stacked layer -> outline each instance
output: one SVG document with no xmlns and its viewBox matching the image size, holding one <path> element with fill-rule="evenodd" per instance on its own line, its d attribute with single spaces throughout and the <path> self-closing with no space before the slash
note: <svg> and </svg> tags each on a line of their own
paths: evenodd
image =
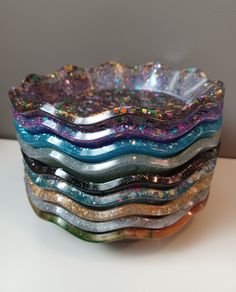
<svg viewBox="0 0 236 292">
<path fill-rule="evenodd" d="M 190 68 L 180 71 L 175 71 L 158 63 L 150 63 L 143 66 L 128 67 L 113 61 L 88 70 L 69 65 L 47 76 L 32 74 L 25 79 L 20 87 L 12 89 L 9 94 L 13 107 L 14 122 L 24 158 L 26 188 L 31 205 L 37 214 L 46 220 L 54 222 L 82 239 L 98 242 L 119 240 L 129 238 L 154 238 L 167 236 L 179 230 L 207 201 L 211 179 L 216 162 L 222 118 L 224 87 L 221 81 L 210 81 L 201 70 Z"/>
</svg>

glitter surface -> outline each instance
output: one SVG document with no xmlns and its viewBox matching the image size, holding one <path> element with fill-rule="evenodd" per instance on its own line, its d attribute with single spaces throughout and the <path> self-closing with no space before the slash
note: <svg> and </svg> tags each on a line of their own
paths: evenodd
<svg viewBox="0 0 236 292">
<path fill-rule="evenodd" d="M 30 74 L 23 80 L 21 85 L 13 88 L 9 91 L 15 126 L 23 157 L 25 173 L 25 183 L 30 204 L 39 217 L 55 223 L 83 240 L 95 242 L 108 242 L 126 239 L 159 238 L 166 237 L 180 230 L 206 204 L 219 150 L 225 89 L 223 82 L 210 80 L 202 70 L 191 67 L 178 71 L 157 62 L 138 66 L 127 66 L 117 62 L 111 61 L 89 69 L 68 65 L 48 75 Z"/>
<path fill-rule="evenodd" d="M 21 126 L 15 124 L 19 140 L 21 140 L 30 145 L 37 148 L 51 148 L 56 149 L 73 157 L 82 161 L 95 162 L 104 161 L 111 158 L 126 154 L 143 154 L 158 157 L 168 157 L 173 156 L 179 153 L 199 139 L 209 137 L 216 135 L 220 128 L 221 124 L 221 119 L 211 123 L 205 123 L 196 127 L 174 142 L 164 143 L 145 140 L 133 139 L 118 141 L 112 144 L 96 148 L 88 148 L 80 147 L 55 135 L 47 134 L 32 134 L 27 131 Z"/>
<path fill-rule="evenodd" d="M 196 205 L 179 220 L 176 223 L 165 228 L 150 230 L 152 229 L 131 228 L 127 228 L 115 231 L 103 233 L 93 233 L 84 231 L 69 223 L 60 217 L 51 213 L 41 210 L 34 205 L 30 202 L 33 209 L 37 215 L 43 219 L 54 223 L 61 227 L 72 234 L 83 240 L 91 242 L 110 242 L 123 240 L 128 239 L 148 239 L 163 238 L 172 235 L 182 229 L 190 220 L 193 216 L 195 214 L 203 208 L 207 202 L 207 198 Z"/>
<path fill-rule="evenodd" d="M 80 229 L 90 232 L 96 233 L 100 233 L 107 232 L 119 229 L 128 228 L 136 228 L 159 229 L 164 228 L 168 226 L 172 225 L 182 218 L 193 206 L 200 202 L 204 200 L 208 197 L 209 190 L 207 187 L 204 192 L 199 191 L 193 199 L 189 201 L 182 209 L 170 215 L 158 218 L 149 218 L 133 216 L 114 220 L 110 220 L 103 222 L 97 222 L 86 220 L 75 215 L 63 208 L 51 203 L 46 202 L 34 196 L 28 187 L 27 189 L 28 195 L 31 202 L 37 208 L 43 211 L 54 214 Z"/>
<path fill-rule="evenodd" d="M 82 178 L 89 178 L 90 181 L 95 182 L 104 182 L 115 179 L 119 177 L 140 174 L 151 173 L 149 174 L 165 173 L 185 163 L 199 153 L 210 148 L 216 147 L 219 141 L 219 134 L 218 134 L 211 138 L 201 139 L 197 141 L 178 155 L 168 158 L 157 158 L 145 155 L 139 154 L 132 155 L 132 154 L 123 155 L 100 163 L 88 163 L 80 161 L 68 155 L 58 151 L 47 148 L 34 148 L 20 141 L 23 152 L 30 157 L 57 167 L 61 167 L 66 170 L 75 175 L 78 175 Z"/>
<path fill-rule="evenodd" d="M 82 191 L 68 182 L 54 176 L 40 174 L 34 173 L 25 163 L 25 171 L 29 178 L 38 186 L 46 190 L 61 192 L 73 200 L 93 208 L 106 208 L 123 205 L 130 203 L 137 203 L 156 204 L 176 199 L 189 189 L 195 183 L 200 179 L 213 171 L 216 163 L 216 159 L 209 162 L 205 162 L 202 167 L 201 167 L 194 172 L 189 177 L 182 181 L 176 186 L 166 189 L 142 187 L 132 187 L 105 195 L 101 192 L 96 195 L 93 195 Z"/>
<path fill-rule="evenodd" d="M 130 176 L 126 176 L 118 177 L 116 179 L 108 181 L 101 183 L 96 183 L 86 180 L 67 172 L 62 168 L 53 167 L 34 159 L 29 157 L 24 153 L 23 154 L 26 167 L 28 168 L 37 175 L 42 174 L 44 178 L 59 179 L 69 183 L 80 190 L 92 194 L 102 195 L 109 194 L 113 192 L 122 190 L 127 188 L 134 187 L 146 187 L 158 189 L 169 188 L 177 185 L 184 180 L 190 176 L 196 171 L 202 167 L 203 167 L 205 163 L 212 161 L 215 167 L 216 157 L 218 152 L 218 148 L 216 149 L 209 150 L 199 154 L 186 163 L 172 171 L 169 170 L 167 174 L 165 175 L 156 174 L 152 175 L 148 173 L 142 175 L 140 174 Z"/>
<path fill-rule="evenodd" d="M 162 205 L 133 204 L 127 204 L 120 207 L 116 207 L 105 210 L 96 210 L 90 209 L 64 196 L 60 193 L 52 191 L 48 191 L 41 188 L 36 185 L 26 176 L 26 183 L 29 194 L 30 192 L 34 196 L 42 200 L 47 202 L 56 204 L 62 207 L 76 215 L 84 219 L 92 221 L 102 221 L 111 220 L 123 217 L 140 215 L 143 216 L 161 216 L 177 212 L 194 199 L 197 194 L 203 190 L 209 187 L 210 181 L 211 183 L 212 173 L 199 180 L 185 192 L 181 196 Z"/>
<path fill-rule="evenodd" d="M 14 107 L 17 111 L 27 113 L 33 111 L 37 113 L 43 112 L 72 123 L 80 125 L 87 125 L 97 123 L 117 116 L 129 114 L 132 115 L 140 115 L 169 123 L 178 120 L 182 120 L 187 116 L 195 111 L 199 110 L 203 105 L 211 102 L 223 104 L 224 88 L 223 82 L 217 81 L 210 81 L 203 72 L 195 68 L 176 71 L 158 63 L 149 63 L 143 66 L 137 66 L 131 67 L 115 62 L 108 62 L 89 70 L 73 66 L 68 71 L 66 66 L 51 74 L 44 76 L 36 74 L 32 74 L 26 77 L 21 86 L 10 90 L 9 96 Z"/>
<path fill-rule="evenodd" d="M 195 127 L 204 122 L 212 122 L 220 118 L 223 108 L 218 106 L 211 109 L 205 107 L 187 119 L 171 127 L 165 128 L 164 129 L 160 123 L 154 123 L 149 120 L 141 119 L 140 121 L 136 119 L 132 118 L 132 120 L 126 116 L 122 116 L 118 122 L 114 123 L 114 119 L 107 124 L 103 126 L 100 123 L 97 127 L 96 124 L 91 127 L 87 127 L 84 129 L 76 129 L 79 128 L 67 123 L 63 122 L 52 117 L 43 117 L 39 116 L 26 118 L 24 115 L 14 111 L 15 122 L 31 133 L 54 133 L 64 138 L 80 145 L 85 145 L 88 147 L 97 147 L 97 145 L 102 145 L 122 139 L 135 138 L 154 140 L 160 142 L 170 142 L 182 136 Z"/>
</svg>

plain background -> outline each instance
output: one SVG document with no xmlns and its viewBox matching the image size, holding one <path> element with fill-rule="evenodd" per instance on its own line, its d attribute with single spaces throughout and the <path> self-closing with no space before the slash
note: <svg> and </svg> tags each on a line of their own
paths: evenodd
<svg viewBox="0 0 236 292">
<path fill-rule="evenodd" d="M 14 130 L 11 121 L 10 105 L 7 94 L 9 88 L 14 85 L 18 85 L 23 77 L 31 72 L 46 73 L 51 72 L 66 64 L 73 64 L 85 66 L 91 66 L 112 59 L 131 64 L 141 64 L 151 60 L 156 60 L 170 64 L 179 69 L 189 66 L 197 66 L 206 72 L 211 79 L 219 79 L 225 81 L 226 91 L 221 156 L 228 157 L 236 157 L 236 110 L 235 89 L 236 80 L 235 76 L 236 54 L 236 0 L 230 0 L 132 0 L 86 0 L 82 1 L 76 0 L 57 1 L 43 0 L 38 1 L 28 0 L 0 0 L 0 93 L 1 97 L 0 106 L 0 138 L 15 138 Z"/>
</svg>

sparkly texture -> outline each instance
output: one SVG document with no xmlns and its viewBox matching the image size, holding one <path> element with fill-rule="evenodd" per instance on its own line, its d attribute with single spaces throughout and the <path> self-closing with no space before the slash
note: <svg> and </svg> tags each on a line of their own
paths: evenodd
<svg viewBox="0 0 236 292">
<path fill-rule="evenodd" d="M 80 229 L 91 232 L 98 233 L 108 232 L 113 230 L 127 228 L 140 228 L 157 229 L 164 228 L 173 224 L 174 224 L 184 216 L 187 212 L 191 210 L 193 206 L 200 202 L 204 200 L 208 197 L 209 189 L 207 188 L 204 190 L 197 193 L 195 197 L 186 204 L 183 208 L 176 212 L 170 215 L 165 216 L 160 218 L 150 218 L 131 216 L 133 217 L 122 218 L 110 221 L 100 222 L 95 222 L 86 220 L 79 217 L 59 206 L 54 204 L 45 202 L 34 196 L 34 195 L 27 186 L 27 190 L 31 203 L 37 208 L 43 211 L 54 214 Z"/>
<path fill-rule="evenodd" d="M 27 76 L 21 86 L 17 88 L 12 88 L 9 93 L 12 104 L 17 111 L 28 113 L 34 111 L 37 113 L 44 112 L 53 116 L 78 125 L 87 125 L 97 123 L 112 118 L 116 115 L 147 115 L 141 109 L 146 109 L 150 118 L 168 123 L 179 120 L 183 120 L 187 116 L 197 111 L 205 104 L 212 103 L 223 104 L 224 86 L 222 82 L 218 81 L 210 81 L 206 77 L 200 70 L 194 68 L 190 71 L 186 69 L 181 71 L 176 71 L 169 68 L 158 63 L 149 63 L 143 66 L 130 67 L 114 62 L 109 62 L 89 70 L 70 65 L 70 71 L 67 66 L 54 73 L 44 76 L 33 74 Z"/>
<path fill-rule="evenodd" d="M 34 74 L 28 75 L 19 88 L 12 88 L 9 93 L 14 117 L 14 121 L 24 160 L 25 172 L 25 182 L 29 200 L 34 210 L 40 217 L 55 223 L 84 240 L 102 242 L 133 238 L 160 238 L 174 233 L 184 226 L 194 214 L 206 204 L 219 146 L 223 107 L 224 89 L 223 81 L 210 81 L 204 72 L 191 66 L 179 72 L 159 63 L 148 63 L 143 66 L 131 67 L 112 61 L 90 69 L 69 65 L 45 76 Z"/>
<path fill-rule="evenodd" d="M 82 161 L 89 162 L 95 162 L 104 161 L 120 155 L 129 154 L 136 154 L 136 153 L 148 155 L 156 157 L 169 157 L 175 155 L 194 143 L 197 139 L 211 137 L 219 131 L 221 124 L 221 120 L 214 122 L 200 125 L 193 129 L 184 136 L 173 142 L 166 143 L 156 142 L 145 140 L 134 140 L 134 139 L 118 141 L 113 144 L 97 148 L 86 148 L 80 147 L 55 135 L 47 134 L 32 134 L 28 132 L 21 126 L 15 124 L 18 136 L 19 139 L 32 146 L 38 148 L 52 148 L 58 150 Z"/>
<path fill-rule="evenodd" d="M 30 157 L 57 167 L 61 167 L 76 175 L 80 176 L 82 178 L 86 178 L 93 182 L 103 182 L 119 178 L 123 176 L 128 176 L 138 174 L 157 174 L 165 173 L 185 163 L 202 151 L 211 148 L 216 147 L 219 141 L 220 132 L 211 138 L 206 138 L 198 140 L 193 144 L 179 154 L 175 156 L 167 158 L 157 158 L 145 155 L 139 154 L 134 155 L 130 154 L 123 155 L 100 163 L 88 163 L 80 161 L 68 155 L 53 149 L 45 148 L 34 148 L 19 140 L 23 151 L 26 155 Z"/>
<path fill-rule="evenodd" d="M 75 187 L 71 184 L 61 179 L 52 176 L 36 174 L 25 164 L 27 176 L 33 181 L 33 183 L 42 188 L 48 190 L 57 191 L 62 193 L 74 200 L 78 202 L 93 208 L 106 208 L 113 207 L 130 203 L 137 203 L 156 204 L 172 200 L 177 198 L 193 186 L 193 184 L 213 171 L 217 160 L 213 159 L 215 160 L 206 163 L 192 174 L 188 179 L 182 181 L 175 187 L 168 189 L 163 190 L 157 189 L 137 187 L 135 188 L 130 188 L 113 193 L 105 196 L 101 193 L 97 195 L 92 195 L 82 191 Z"/>
<path fill-rule="evenodd" d="M 188 205 L 198 193 L 207 188 L 208 188 L 213 174 L 209 174 L 198 181 L 184 193 L 179 197 L 165 204 L 161 205 L 133 204 L 127 204 L 123 206 L 101 211 L 102 210 L 97 210 L 89 209 L 59 193 L 52 191 L 48 191 L 41 188 L 36 185 L 26 176 L 26 182 L 29 193 L 33 194 L 36 197 L 44 201 L 56 204 L 66 209 L 81 218 L 92 221 L 102 221 L 111 220 L 123 217 L 134 216 L 161 216 L 177 212 L 178 211 Z M 134 226 L 137 227 L 145 227 L 143 226 Z M 131 227 L 130 225 L 125 227 Z M 98 230 L 93 232 L 99 232 Z"/>
<path fill-rule="evenodd" d="M 185 226 L 189 222 L 193 215 L 199 211 L 206 205 L 207 198 L 196 205 L 179 220 L 176 223 L 165 228 L 153 230 L 149 229 L 133 228 L 128 228 L 106 233 L 101 233 L 99 234 L 87 232 L 78 228 L 59 217 L 50 213 L 43 211 L 39 209 L 31 203 L 33 209 L 37 215 L 43 219 L 54 223 L 63 228 L 72 234 L 83 240 L 93 242 L 110 242 L 128 239 L 161 238 L 169 236 L 177 232 Z"/>
<path fill-rule="evenodd" d="M 91 148 L 95 148 L 99 145 L 107 144 L 118 140 L 130 138 L 139 138 L 162 142 L 170 142 L 188 133 L 188 137 L 195 134 L 198 136 L 202 126 L 204 132 L 206 127 L 206 122 L 211 122 L 209 127 L 214 127 L 217 123 L 220 127 L 221 120 L 219 118 L 223 109 L 215 108 L 211 111 L 203 110 L 197 113 L 183 123 L 183 122 L 171 128 L 164 129 L 152 128 L 149 122 L 136 123 L 134 124 L 128 120 L 124 119 L 120 125 L 116 124 L 114 125 L 110 123 L 108 128 L 97 128 L 93 125 L 93 131 L 91 132 L 87 130 L 81 131 L 70 125 L 48 117 L 35 117 L 26 119 L 24 115 L 14 112 L 14 116 L 16 121 L 15 124 L 25 128 L 25 129 L 32 133 L 54 133 L 79 145 Z"/>
<path fill-rule="evenodd" d="M 45 179 L 50 178 L 48 179 L 62 180 L 65 182 L 69 183 L 75 187 L 80 190 L 91 194 L 95 194 L 100 196 L 113 193 L 128 188 L 135 187 L 142 187 L 159 189 L 162 188 L 169 188 L 175 186 L 194 174 L 194 172 L 202 168 L 206 163 L 212 161 L 214 163 L 213 167 L 215 167 L 216 158 L 217 154 L 217 149 L 212 149 L 199 154 L 180 167 L 174 169 L 174 172 L 168 172 L 167 176 L 161 175 L 152 175 L 148 173 L 141 175 L 140 174 L 129 176 L 124 176 L 111 181 L 109 181 L 102 183 L 94 183 L 90 181 L 87 181 L 78 176 L 75 176 L 66 172 L 66 171 L 61 168 L 57 168 L 43 163 L 29 157 L 23 153 L 25 164 L 27 168 L 28 168 L 37 175 L 43 175 Z M 209 172 L 213 169 L 209 167 Z M 162 198 L 165 200 L 165 197 Z"/>
</svg>

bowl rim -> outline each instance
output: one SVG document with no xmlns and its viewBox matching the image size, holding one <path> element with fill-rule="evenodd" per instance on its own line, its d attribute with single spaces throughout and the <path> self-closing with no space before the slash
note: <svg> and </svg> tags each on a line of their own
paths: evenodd
<svg viewBox="0 0 236 292">
<path fill-rule="evenodd" d="M 130 66 L 117 62 L 110 61 L 88 69 L 72 65 L 67 65 L 52 73 L 47 75 L 33 74 L 29 74 L 18 87 L 12 87 L 9 91 L 9 97 L 14 108 L 18 111 L 26 115 L 32 113 L 36 115 L 41 114 L 53 116 L 73 124 L 85 126 L 103 122 L 124 115 L 135 115 L 156 120 L 160 122 L 167 122 L 180 120 L 190 112 L 198 110 L 203 104 L 212 103 L 218 103 L 223 104 L 223 99 L 225 91 L 224 83 L 218 80 L 212 81 L 208 78 L 204 72 L 194 67 L 189 67 L 182 70 L 175 70 L 168 66 L 157 62 L 149 62 L 143 65 L 135 66 Z M 89 114 L 82 115 L 75 111 L 58 108 L 58 101 L 53 103 L 48 102 L 47 96 L 42 96 L 46 101 L 40 100 L 40 96 L 32 97 L 27 90 L 33 86 L 39 88 L 44 81 L 49 87 L 53 79 L 59 82 L 64 80 L 67 81 L 70 75 L 73 80 L 79 76 L 79 82 L 84 78 L 88 85 L 84 91 L 79 92 L 73 100 L 74 101 L 78 99 L 78 104 L 82 105 L 81 100 L 84 96 L 93 102 L 95 97 L 100 97 L 101 91 L 95 90 L 97 85 L 111 87 L 104 90 L 106 92 L 118 90 L 122 101 L 120 104 L 108 104 L 107 108 L 101 109 Z M 167 107 L 163 108 L 144 106 L 142 103 L 138 106 L 124 103 L 123 99 L 127 97 L 127 91 L 123 91 L 128 89 L 128 93 L 132 93 L 130 103 L 134 97 L 141 93 L 146 97 L 151 94 L 161 95 L 166 99 L 171 97 L 176 101 L 181 101 L 182 105 L 177 108 L 172 109 Z M 154 91 L 150 86 L 150 78 L 155 72 L 156 80 L 160 77 L 163 80 L 168 79 L 167 83 L 154 86 Z M 179 88 L 186 85 L 186 92 L 192 90 L 189 94 L 190 98 L 184 98 L 179 95 L 174 94 L 178 84 Z M 142 78 L 144 84 L 128 87 L 129 81 L 135 75 L 134 82 Z M 113 76 L 113 81 L 105 82 L 105 85 L 99 85 L 101 77 Z M 126 89 L 120 89 L 120 84 L 116 85 L 114 77 L 118 76 L 122 80 L 121 84 L 125 83 Z M 198 76 L 193 86 L 189 88 L 187 85 L 188 79 L 194 78 Z M 171 83 L 172 91 L 156 90 L 164 86 L 168 87 Z M 103 70 L 110 66 L 112 69 L 106 75 Z M 129 71 L 136 72 L 129 75 L 127 75 Z M 144 72 L 149 75 L 143 77 Z M 65 89 L 66 85 L 59 87 Z M 111 94 L 111 99 L 116 94 Z M 116 68 L 120 68 L 117 74 Z M 138 95 L 136 98 L 140 100 Z"/>
</svg>

